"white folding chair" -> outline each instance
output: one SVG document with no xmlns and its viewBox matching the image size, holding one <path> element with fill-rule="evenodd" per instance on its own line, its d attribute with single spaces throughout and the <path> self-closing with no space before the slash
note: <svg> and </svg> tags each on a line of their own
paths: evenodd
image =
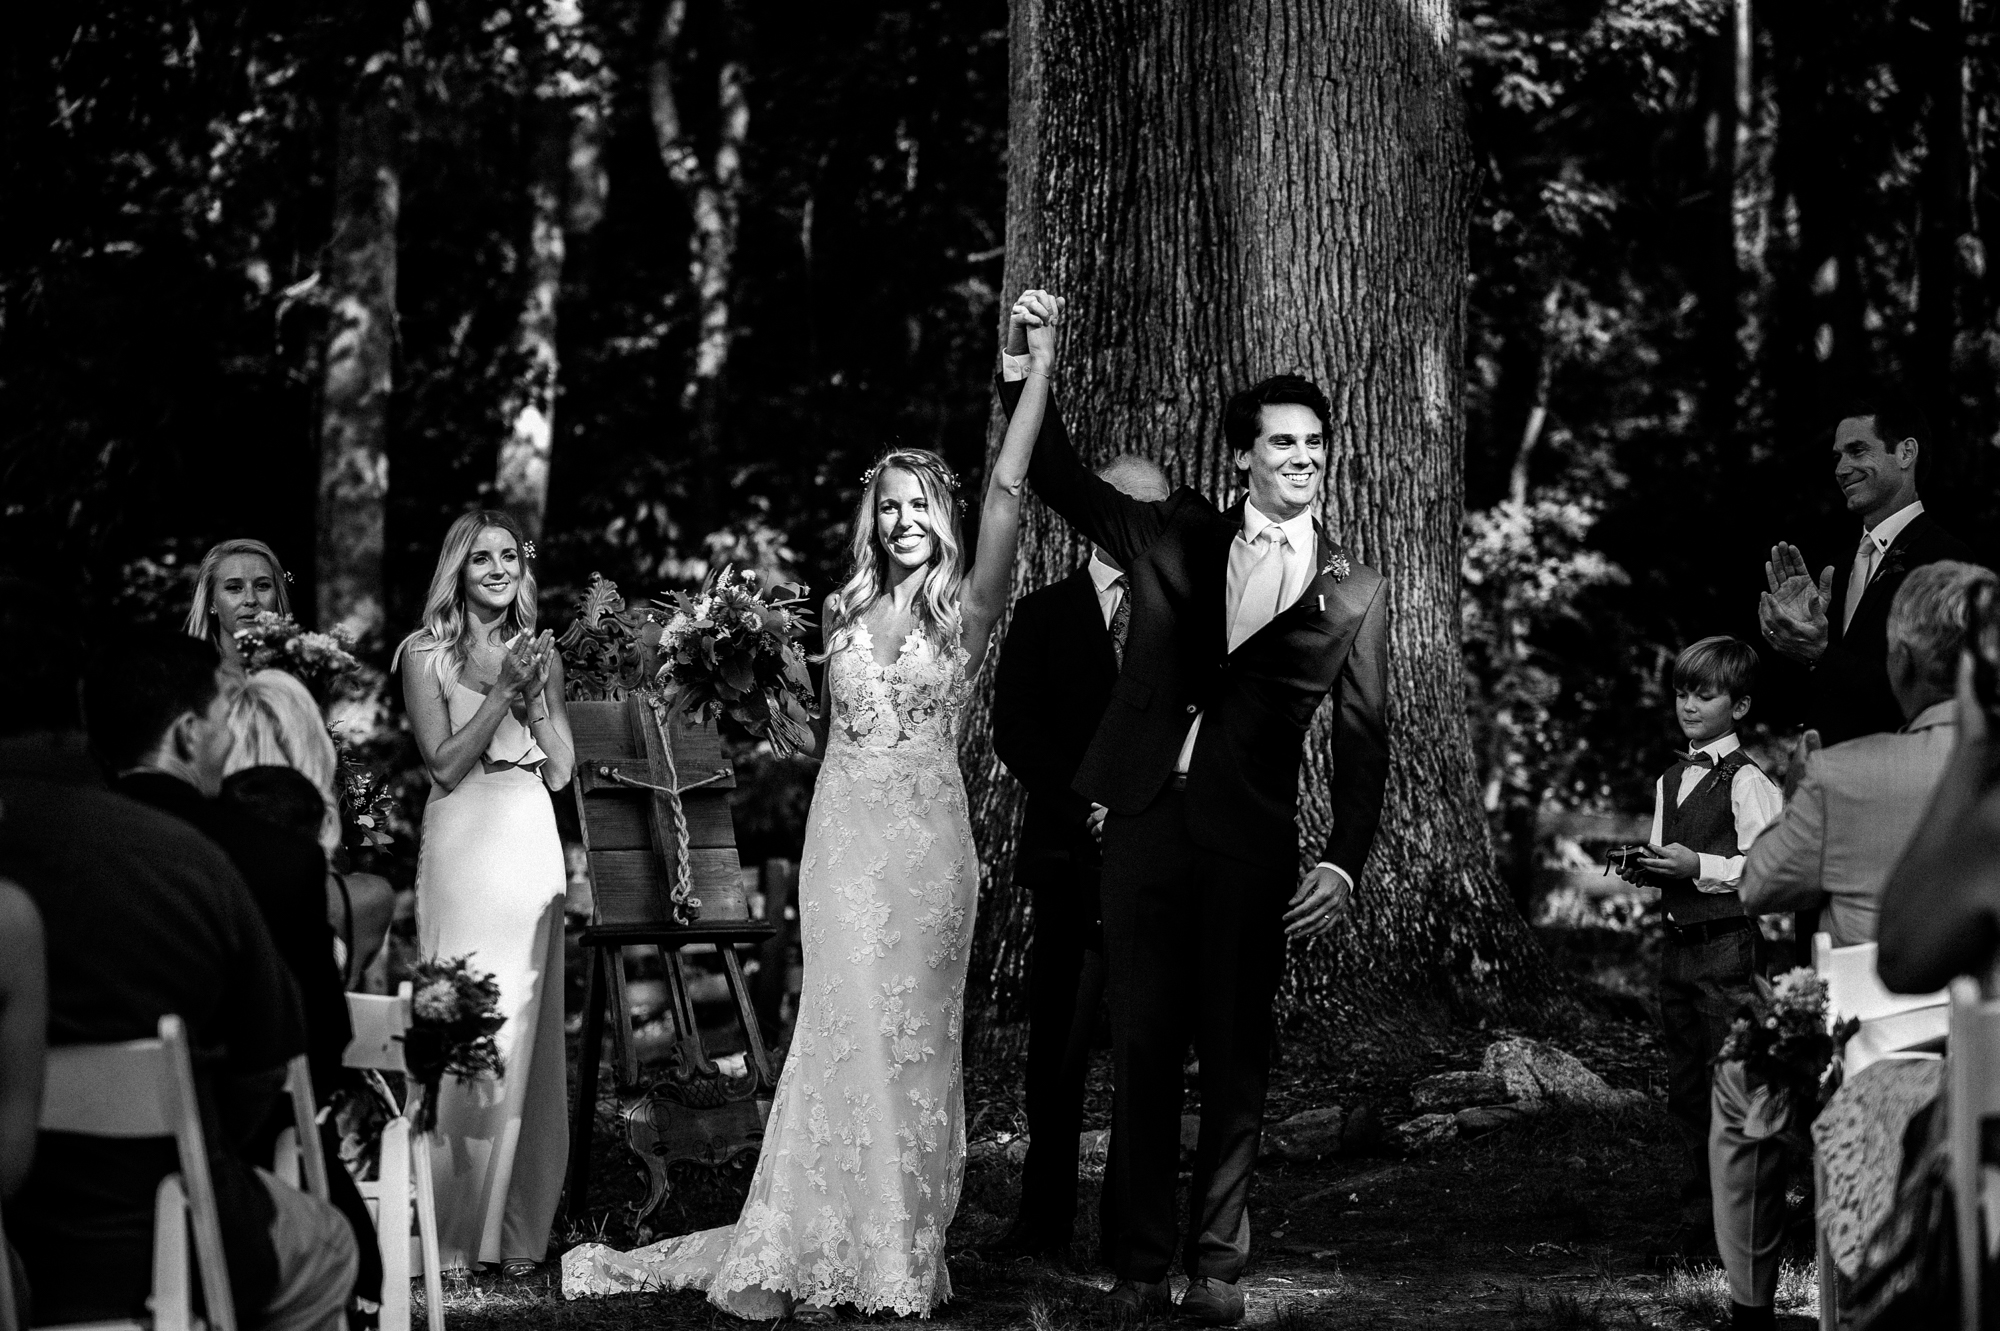
<svg viewBox="0 0 2000 1331">
<path fill-rule="evenodd" d="M 156 1039 L 109 1044 L 60 1046 L 48 1050 L 40 1129 L 106 1138 L 174 1138 L 181 1172 L 163 1178 L 156 1193 L 150 1331 L 194 1331 L 187 1240 L 191 1227 L 210 1331 L 235 1331 L 236 1321 L 185 1028 L 178 1016 L 161 1017 Z M 147 1327 L 147 1322 L 89 1323 L 93 1331 Z"/>
<path fill-rule="evenodd" d="M 321 1200 L 330 1202 L 330 1188 L 323 1146 L 317 1124 L 318 1112 L 307 1057 L 302 1054 L 293 1058 L 288 1065 L 286 1089 L 293 1111 L 293 1125 L 281 1131 L 274 1150 L 272 1172 L 280 1180 Z"/>
<path fill-rule="evenodd" d="M 444 1318 L 431 1157 L 428 1142 L 413 1131 L 411 1119 L 422 1091 L 412 1085 L 408 1100 L 382 1130 L 377 1181 L 356 1183 L 364 1199 L 372 1204 L 384 1270 L 380 1331 L 408 1331 L 410 1324 L 410 1283 L 413 1265 L 420 1267 L 424 1281 L 429 1331 L 443 1331 Z M 353 1037 L 342 1058 L 345 1066 L 375 1072 L 407 1073 L 402 1038 L 413 1022 L 412 984 L 405 980 L 394 997 L 351 993 L 347 995 Z M 417 1253 L 411 1250 L 411 1203 L 416 1211 Z"/>
<path fill-rule="evenodd" d="M 1843 947 L 1833 947 L 1829 933 L 1814 935 L 1814 967 L 1827 984 L 1829 1020 L 1833 1024 L 1853 1017 L 1862 1024 L 1846 1044 L 1843 1054 L 1844 1075 L 1850 1078 L 1882 1058 L 1937 1058 L 1939 1053 L 1918 1048 L 1941 1043 L 1947 1031 L 1948 994 L 1944 991 L 1923 995 L 1894 995 L 1882 985 L 1876 970 L 1877 946 L 1874 942 Z"/>
<path fill-rule="evenodd" d="M 1819 932 L 1813 938 L 1813 962 L 1828 989 L 1828 1020 L 1831 1027 L 1851 1018 L 1862 1024 L 1847 1041 L 1842 1054 L 1843 1076 L 1851 1079 L 1867 1066 L 1886 1058 L 1913 1059 L 1938 1058 L 1938 1053 L 1913 1047 L 1935 1043 L 1946 1034 L 1949 1019 L 1946 993 L 1910 996 L 1891 993 L 1882 985 L 1877 972 L 1877 946 L 1874 942 L 1835 948 L 1829 933 Z M 1837 1284 L 1824 1228 L 1815 1223 L 1821 1331 L 1834 1331 L 1839 1319 Z M 1814 1156 L 1815 1196 L 1824 1196 L 1825 1184 L 1821 1162 Z"/>
<path fill-rule="evenodd" d="M 1980 1327 L 1982 1276 L 1987 1261 L 2000 1250 L 2000 1168 L 1982 1161 L 1982 1129 L 1985 1119 L 2000 1112 L 2000 1001 L 1985 1000 L 1975 979 L 1960 976 L 1950 987 L 1950 1032 L 1946 1076 L 1949 1170 L 1954 1200 L 1960 1272 L 1961 1325 L 1969 1331 Z"/>
</svg>

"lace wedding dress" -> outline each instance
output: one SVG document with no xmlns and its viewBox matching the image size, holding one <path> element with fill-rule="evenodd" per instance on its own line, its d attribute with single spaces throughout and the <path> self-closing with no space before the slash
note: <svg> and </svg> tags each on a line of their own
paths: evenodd
<svg viewBox="0 0 2000 1331">
<path fill-rule="evenodd" d="M 561 1287 L 569 1299 L 643 1290 L 702 1288 L 716 1306 L 744 1318 L 778 1318 L 794 1303 L 922 1315 L 951 1297 L 943 1243 L 957 1206 L 965 1161 L 960 1029 L 979 872 L 956 750 L 960 719 L 969 690 L 962 648 L 941 652 L 921 633 L 910 634 L 889 666 L 879 664 L 866 626 L 854 625 L 829 657 L 833 723 L 809 814 L 798 887 L 804 971 L 798 1018 L 746 1204 L 735 1225 L 684 1235 L 626 1253 L 591 1243 L 564 1254 Z"/>
</svg>

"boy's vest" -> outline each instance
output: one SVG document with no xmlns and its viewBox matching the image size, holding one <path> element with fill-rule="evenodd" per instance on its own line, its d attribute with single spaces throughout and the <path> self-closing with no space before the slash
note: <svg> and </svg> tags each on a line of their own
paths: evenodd
<svg viewBox="0 0 2000 1331">
<path fill-rule="evenodd" d="M 1734 819 L 1732 788 L 1736 772 L 1753 761 L 1740 748 L 1719 759 L 1715 767 L 1680 804 L 1675 802 L 1688 763 L 1678 761 L 1662 778 L 1662 845 L 1680 844 L 1697 853 L 1729 858 L 1742 854 Z M 1692 879 L 1663 879 L 1661 904 L 1668 922 L 1681 927 L 1727 917 L 1743 918 L 1742 902 L 1734 890 L 1716 893 L 1697 890 Z"/>
</svg>

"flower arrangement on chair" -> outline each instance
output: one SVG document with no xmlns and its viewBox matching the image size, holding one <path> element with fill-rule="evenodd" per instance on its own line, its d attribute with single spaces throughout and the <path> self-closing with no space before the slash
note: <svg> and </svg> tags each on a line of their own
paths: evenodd
<svg viewBox="0 0 2000 1331">
<path fill-rule="evenodd" d="M 1769 1086 L 1772 1098 L 1789 1102 L 1792 1126 L 1785 1135 L 1809 1149 L 1808 1133 L 1811 1122 L 1837 1085 L 1837 1053 L 1859 1023 L 1850 1020 L 1828 1029 L 1828 994 L 1825 979 L 1810 967 L 1796 967 L 1771 980 L 1754 975 L 1755 989 L 1748 1003 L 1738 1013 L 1715 1062 L 1742 1062 L 1751 1087 Z"/>
<path fill-rule="evenodd" d="M 444 1074 L 451 1073 L 462 1082 L 482 1074 L 500 1075 L 505 1069 L 494 1037 L 507 1020 L 499 1011 L 500 988 L 493 974 L 473 970 L 467 957 L 427 959 L 412 971 L 413 995 L 412 1024 L 404 1036 L 404 1060 L 410 1071 L 413 1095 L 420 1095 L 413 1121 L 418 1132 L 430 1132 L 436 1127 L 438 1091 Z"/>
</svg>

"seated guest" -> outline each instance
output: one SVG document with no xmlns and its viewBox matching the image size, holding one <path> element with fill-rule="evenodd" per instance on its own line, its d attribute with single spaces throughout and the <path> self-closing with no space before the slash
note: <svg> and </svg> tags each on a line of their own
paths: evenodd
<svg viewBox="0 0 2000 1331">
<path fill-rule="evenodd" d="M 225 775 L 252 766 L 286 767 L 308 778 L 320 796 L 322 813 L 315 835 L 326 855 L 325 892 L 328 919 L 336 934 L 344 984 L 350 985 L 383 942 L 394 912 L 394 892 L 387 880 L 373 874 L 336 872 L 332 864 L 341 851 L 341 822 L 339 814 L 339 759 L 316 701 L 299 679 L 279 669 L 255 672 L 233 695 L 224 721 L 229 737 L 222 765 Z"/>
<path fill-rule="evenodd" d="M 121 639 L 120 652 L 88 670 L 84 694 L 92 748 L 114 776 L 114 789 L 195 825 L 229 856 L 246 883 L 302 1001 L 308 1058 L 316 1096 L 325 1105 L 351 1078 L 341 1059 L 352 1032 L 324 900 L 326 809 L 321 789 L 332 780 L 334 757 L 316 707 L 298 680 L 277 671 L 258 671 L 247 684 L 227 683 L 211 644 L 179 634 L 138 632 Z M 357 1232 L 359 1272 L 355 1296 L 370 1308 L 380 1299 L 379 1251 L 364 1203 L 344 1171 L 331 1171 L 332 1200 Z M 252 1158 L 267 1161 L 278 1130 L 291 1121 L 284 1107 L 252 1141 Z M 338 1155 L 330 1120 L 323 1145 Z M 304 773 L 285 760 L 296 753 L 311 770 Z M 296 716 L 294 690 L 305 706 Z"/>
<path fill-rule="evenodd" d="M 1933 799 L 1885 890 L 1879 933 L 1878 975 L 1889 989 L 1905 993 L 1933 993 L 1961 974 L 1979 977 L 1991 995 L 2000 954 L 2000 765 L 1994 760 L 1993 697 L 1982 697 L 1976 684 L 1975 658 L 1982 657 L 1987 679 L 2000 664 L 2000 598 L 1986 597 L 1975 633 L 1959 663 L 1956 705 L 1958 740 Z"/>
<path fill-rule="evenodd" d="M 1813 754 L 1788 780 L 1792 792 L 1783 814 L 1751 847 L 1739 890 L 1747 913 L 1823 907 L 1825 927 L 1840 947 L 1873 941 L 1884 885 L 1930 800 L 1953 744 L 1952 671 L 1964 643 L 1970 599 L 1996 580 L 1989 570 L 1954 561 L 1940 561 L 1913 569 L 1897 592 L 1886 620 L 1889 681 L 1907 722 L 1899 732 L 1866 735 Z M 1739 1327 L 1771 1326 L 1785 1210 L 1785 1160 L 1779 1136 L 1789 1125 L 1782 1111 L 1773 1112 L 1764 1088 L 1751 1089 L 1741 1063 L 1724 1063 L 1716 1072 L 1710 1149 L 1716 1231 Z"/>
<path fill-rule="evenodd" d="M 162 1015 L 179 1015 L 196 1051 L 204 1126 L 237 1314 L 246 1331 L 337 1331 L 349 1300 L 357 1259 L 353 1233 L 336 1210 L 250 1166 L 239 1146 L 268 1119 L 282 1090 L 287 1061 L 305 1046 L 298 997 L 243 880 L 226 855 L 187 822 L 108 790 L 88 755 L 77 711 L 77 646 L 70 638 L 71 608 L 18 580 L 0 581 L 0 688 L 11 701 L 0 717 L 0 871 L 26 889 L 44 918 L 49 998 L 48 1039 L 54 1045 L 152 1038 Z M 171 1140 L 108 1141 L 43 1134 L 27 1181 L 7 1209 L 7 1227 L 26 1264 L 34 1300 L 29 1325 L 143 1317 L 151 1283 L 154 1195 L 160 1179 L 178 1168 Z M 181 758 L 200 753 L 220 709 L 212 699 L 199 720 L 172 719 L 170 747 Z M 121 752 L 138 746 L 120 736 Z"/>
<path fill-rule="evenodd" d="M 40 917 L 32 900 L 16 883 L 0 878 L 0 1203 L 16 1193 L 26 1178 L 34 1156 L 38 1119 L 41 1106 L 47 1006 L 44 948 Z M 10 1244 L 0 1242 L 0 1282 L 13 1297 L 0 1304 L 24 1310 L 29 1302 L 26 1275 Z"/>
<path fill-rule="evenodd" d="M 167 633 L 138 633 L 122 638 L 117 656 L 100 658 L 87 671 L 84 696 L 92 748 L 113 778 L 114 789 L 192 823 L 226 852 L 242 875 L 302 999 L 314 1084 L 324 1094 L 343 1079 L 341 1056 L 351 1035 L 344 990 L 324 907 L 323 798 L 314 772 L 273 779 L 297 784 L 296 798 L 313 802 L 316 823 L 313 838 L 305 841 L 216 800 L 232 760 L 270 758 L 288 769 L 284 747 L 260 734 L 263 724 L 241 719 L 261 709 L 243 705 L 242 696 L 281 679 L 303 694 L 303 685 L 279 672 L 259 672 L 252 684 L 223 686 L 214 647 L 198 639 Z M 329 751 L 325 779 L 330 779 L 331 745 L 321 728 L 316 736 Z M 317 712 L 307 696 L 307 706 L 317 727 Z"/>
</svg>

